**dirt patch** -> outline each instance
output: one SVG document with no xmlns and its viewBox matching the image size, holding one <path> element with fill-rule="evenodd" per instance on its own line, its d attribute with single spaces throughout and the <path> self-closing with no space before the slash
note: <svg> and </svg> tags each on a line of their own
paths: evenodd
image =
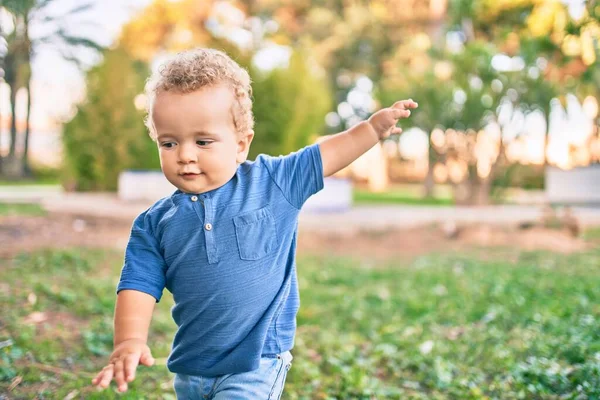
<svg viewBox="0 0 600 400">
<path fill-rule="evenodd" d="M 461 235 L 459 240 L 467 244 L 473 244 L 486 247 L 511 247 L 522 250 L 546 250 L 561 253 L 569 253 L 587 250 L 592 245 L 579 237 L 574 237 L 568 229 L 552 229 L 540 227 L 533 227 L 528 229 L 506 228 L 495 228 L 488 226 L 467 227 Z"/>
<path fill-rule="evenodd" d="M 329 234 L 310 231 L 301 231 L 299 235 L 298 252 L 302 254 L 321 254 L 342 255 L 348 257 L 387 259 L 394 257 L 412 257 L 431 252 L 450 251 L 458 251 L 481 247 L 504 247 L 519 250 L 547 250 L 565 253 L 582 251 L 591 247 L 593 243 L 572 235 L 568 230 L 551 229 L 535 226 L 524 229 L 516 227 L 485 225 L 455 226 L 430 225 L 403 230 L 365 231 L 354 234 Z M 0 217 L 0 257 L 9 257 L 19 252 L 47 248 L 65 248 L 77 246 L 124 249 L 129 236 L 131 221 L 120 219 L 112 219 L 51 213 L 43 217 L 28 217 L 18 216 Z"/>
<path fill-rule="evenodd" d="M 12 216 L 0 217 L 0 258 L 5 258 L 20 252 L 48 248 L 67 248 L 77 246 L 100 248 L 123 248 L 129 236 L 131 221 L 83 216 L 60 214 L 50 214 L 46 216 L 27 217 L 23 216 Z"/>
<path fill-rule="evenodd" d="M 528 251 L 539 250 L 545 250 L 563 253 L 583 251 L 590 248 L 592 244 L 572 235 L 568 230 L 549 229 L 541 227 L 533 227 L 526 229 L 520 229 L 516 227 L 508 227 L 487 225 L 467 226 L 449 228 L 445 226 L 433 225 L 403 230 L 365 231 L 355 235 L 324 235 L 312 232 L 301 232 L 298 247 L 301 253 L 325 253 L 360 258 L 370 257 L 378 259 L 387 259 L 395 257 L 401 257 L 410 258 L 432 252 L 458 251 L 471 250 L 478 248 L 497 247 Z"/>
<path fill-rule="evenodd" d="M 34 311 L 21 320 L 23 325 L 36 326 L 36 340 L 42 340 L 47 338 L 52 340 L 59 339 L 66 341 L 79 336 L 79 332 L 85 329 L 87 323 L 83 319 L 77 318 L 71 314 L 66 312 L 38 311 Z M 57 337 L 57 333 L 60 333 L 61 337 Z"/>
</svg>

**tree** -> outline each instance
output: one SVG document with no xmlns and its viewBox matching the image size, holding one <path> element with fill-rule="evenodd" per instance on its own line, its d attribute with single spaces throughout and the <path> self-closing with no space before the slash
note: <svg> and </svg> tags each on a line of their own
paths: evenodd
<svg viewBox="0 0 600 400">
<path fill-rule="evenodd" d="M 277 22 L 279 28 L 267 34 L 266 39 L 281 44 L 295 47 L 310 48 L 318 65 L 326 71 L 330 88 L 334 96 L 333 108 L 346 99 L 353 82 L 360 76 L 367 76 L 377 87 L 386 74 L 386 68 L 397 53 L 397 49 L 405 44 L 412 42 L 414 37 L 419 36 L 426 32 L 437 38 L 441 34 L 446 8 L 447 0 L 393 0 L 353 1 L 333 0 L 301 1 L 263 0 L 259 1 L 244 0 L 248 13 L 266 21 L 271 20 Z M 331 128 L 336 131 L 344 127 L 342 122 L 336 127 Z"/>
<path fill-rule="evenodd" d="M 530 0 L 494 1 L 454 0 L 452 10 L 453 22 L 472 27 L 473 36 L 492 38 L 502 51 L 510 56 L 520 56 L 525 62 L 526 68 L 538 68 L 539 72 L 532 80 L 523 73 L 520 86 L 530 89 L 519 93 L 526 108 L 534 106 L 543 110 L 547 123 L 549 120 L 550 100 L 556 96 L 564 102 L 565 94 L 576 93 L 581 98 L 590 93 L 598 98 L 600 83 L 600 8 L 596 0 L 586 2 L 579 16 L 575 13 L 563 2 L 552 0 L 534 1 Z M 547 65 L 544 69 L 537 67 L 538 60 Z M 546 165 L 548 151 L 544 151 Z M 546 136 L 545 149 L 549 142 Z"/>
<path fill-rule="evenodd" d="M 164 0 L 156 0 L 151 4 L 137 17 L 124 26 L 119 42 L 132 57 L 149 63 L 160 52 L 170 53 L 196 46 L 214 47 L 225 51 L 235 60 L 249 71 L 253 82 L 253 107 L 256 124 L 256 133 L 250 155 L 252 157 L 259 153 L 280 154 L 295 150 L 309 143 L 311 135 L 319 134 L 324 123 L 324 117 L 331 104 L 331 97 L 325 83 L 312 72 L 309 58 L 312 54 L 308 48 L 305 52 L 300 45 L 290 58 L 289 68 L 277 68 L 267 73 L 252 65 L 254 51 L 263 45 L 263 37 L 259 35 L 255 39 L 257 48 L 241 49 L 216 33 L 218 29 L 213 26 L 212 31 L 206 28 L 220 18 L 214 14 L 212 2 L 202 2 L 195 0 L 189 0 L 175 3 Z M 252 11 L 247 3 L 241 12 Z M 227 26 L 227 21 L 221 21 L 222 25 Z"/>
<path fill-rule="evenodd" d="M 287 68 L 278 68 L 266 73 L 252 65 L 252 51 L 244 51 L 222 37 L 216 37 L 206 29 L 208 19 L 213 17 L 205 2 L 193 1 L 172 2 L 164 0 L 156 0 L 123 28 L 116 49 L 105 52 L 105 61 L 91 70 L 87 77 L 87 100 L 78 107 L 75 117 L 65 126 L 63 138 L 66 152 L 67 183 L 76 190 L 116 190 L 119 173 L 124 169 L 159 168 L 155 144 L 150 140 L 143 125 L 143 114 L 133 106 L 143 92 L 143 83 L 149 72 L 149 67 L 157 56 L 197 46 L 214 47 L 225 51 L 242 66 L 248 69 L 253 81 L 254 108 L 256 136 L 252 148 L 252 157 L 258 152 L 280 154 L 292 151 L 310 143 L 311 135 L 318 133 L 330 104 L 327 88 L 313 73 L 304 53 L 295 51 Z"/>
<path fill-rule="evenodd" d="M 254 158 L 257 154 L 264 153 L 275 155 L 286 154 L 311 143 L 311 139 L 322 131 L 325 115 L 330 108 L 331 98 L 324 79 L 317 78 L 311 71 L 307 60 L 299 50 L 292 55 L 288 68 L 277 68 L 266 75 L 252 67 L 254 105 L 253 109 L 256 122 L 255 136 L 249 157 Z"/>
<path fill-rule="evenodd" d="M 30 120 L 32 97 L 30 82 L 32 78 L 31 63 L 37 52 L 43 48 L 50 48 L 59 53 L 64 59 L 81 66 L 81 61 L 76 54 L 76 49 L 85 48 L 99 51 L 103 48 L 94 41 L 87 38 L 71 34 L 66 27 L 67 22 L 71 16 L 79 14 L 91 8 L 93 3 L 81 4 L 64 13 L 57 15 L 53 14 L 48 11 L 50 5 L 56 1 L 52 0 L 5 0 L 0 4 L 0 8 L 9 14 L 12 20 L 12 30 L 1 30 L 7 49 L 3 59 L 4 78 L 10 89 L 11 108 L 10 115 L 11 120 L 9 152 L 6 162 L 2 163 L 2 174 L 12 178 L 19 178 L 30 172 L 27 158 L 31 131 Z M 16 109 L 16 95 L 19 89 L 24 89 L 27 95 L 26 114 L 24 134 L 24 147 L 19 158 L 16 146 L 17 132 Z M 31 37 L 31 27 L 35 25 L 56 27 L 51 33 L 38 37 Z"/>
<path fill-rule="evenodd" d="M 436 126 L 443 130 L 453 128 L 442 147 L 430 146 L 429 172 L 426 181 L 426 194 L 431 194 L 434 163 L 443 159 L 449 169 L 451 163 L 465 165 L 464 178 L 454 177 L 456 202 L 485 203 L 489 201 L 492 181 L 496 170 L 507 161 L 504 156 L 505 141 L 501 136 L 491 141 L 483 133 L 483 129 L 491 123 L 498 124 L 497 113 L 500 105 L 508 101 L 525 113 L 536 107 L 542 108 L 547 116 L 550 101 L 555 94 L 554 86 L 544 81 L 540 74 L 532 79 L 527 73 L 536 62 L 531 53 L 521 56 L 520 38 L 516 33 L 526 29 L 527 17 L 532 13 L 537 2 L 525 0 L 500 2 L 494 1 L 453 0 L 450 5 L 447 29 L 456 36 L 460 32 L 463 36 L 462 48 L 450 49 L 440 45 L 429 48 L 427 52 L 403 51 L 413 57 L 398 55 L 395 60 L 405 57 L 399 65 L 407 66 L 390 70 L 387 75 L 387 82 L 397 81 L 391 87 L 392 94 L 400 88 L 402 95 L 417 98 L 423 108 L 415 113 L 413 120 L 417 125 L 430 134 Z M 500 71 L 492 67 L 492 58 L 501 53 L 526 58 L 526 66 L 520 71 Z M 487 142 L 489 156 L 481 157 L 481 148 Z M 545 43 L 540 40 L 529 42 L 539 48 Z M 440 75 L 445 75 L 446 82 L 440 81 Z"/>
<path fill-rule="evenodd" d="M 452 116 L 453 94 L 454 88 L 450 73 L 451 64 L 444 60 L 428 60 L 432 63 L 424 70 L 405 69 L 395 77 L 383 81 L 377 96 L 382 104 L 393 104 L 397 99 L 412 98 L 419 102 L 419 108 L 412 114 L 411 123 L 423 130 L 430 137 L 435 128 L 445 130 L 451 127 L 454 122 Z M 430 145 L 428 155 L 428 172 L 424 184 L 424 198 L 433 198 L 434 183 L 434 168 L 437 162 L 441 161 L 441 155 L 435 146 Z"/>
<path fill-rule="evenodd" d="M 148 71 L 147 64 L 133 60 L 122 48 L 104 51 L 104 61 L 87 73 L 87 97 L 85 102 L 79 105 L 75 117 L 64 126 L 63 141 L 65 148 L 64 168 L 66 185 L 71 189 L 83 191 L 92 190 L 116 190 L 119 173 L 125 169 L 159 169 L 156 144 L 149 139 L 143 121 L 143 112 L 135 106 L 136 97 L 142 92 Z"/>
<path fill-rule="evenodd" d="M 196 45 L 209 45 L 215 39 L 206 27 L 213 6 L 214 0 L 187 0 L 175 2 L 167 0 L 154 0 L 136 16 L 124 25 L 118 39 L 119 45 L 135 59 L 151 63 L 158 52 L 174 52 L 183 50 Z"/>
</svg>

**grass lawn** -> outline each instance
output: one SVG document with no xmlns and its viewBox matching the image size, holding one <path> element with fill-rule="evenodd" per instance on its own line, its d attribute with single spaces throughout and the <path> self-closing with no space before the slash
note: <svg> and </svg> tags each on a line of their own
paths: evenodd
<svg viewBox="0 0 600 400">
<path fill-rule="evenodd" d="M 426 199 L 422 197 L 422 189 L 421 185 L 400 185 L 392 187 L 387 191 L 380 193 L 376 193 L 360 188 L 354 188 L 353 192 L 355 204 L 393 204 L 420 205 L 448 206 L 455 204 L 451 194 L 446 190 L 439 190 L 433 198 Z"/>
<path fill-rule="evenodd" d="M 567 256 L 541 252 L 514 253 L 507 249 L 463 254 L 442 254 L 419 257 L 410 265 L 396 265 L 393 260 L 379 265 L 363 265 L 347 259 L 300 258 L 298 265 L 302 302 L 294 361 L 283 398 L 289 399 L 600 399 L 600 250 Z M 89 379 L 106 360 L 111 348 L 111 332 L 114 292 L 122 259 L 118 252 L 77 250 L 24 254 L 13 260 L 1 260 L 0 280 L 0 391 L 13 399 L 117 399 L 174 399 L 170 376 L 164 365 L 173 332 L 168 294 L 159 305 L 152 325 L 151 344 L 155 357 L 162 359 L 157 367 L 141 369 L 128 394 L 118 395 L 114 390 L 98 392 L 88 386 Z"/>
<path fill-rule="evenodd" d="M 33 216 L 41 216 L 46 215 L 46 211 L 38 204 L 32 204 L 22 203 L 24 204 L 16 203 L 0 203 L 0 216 L 10 216 L 14 215 Z"/>
<path fill-rule="evenodd" d="M 61 180 L 61 172 L 59 168 L 50 167 L 38 165 L 32 165 L 32 176 L 16 180 L 4 179 L 0 179 L 0 187 L 5 185 L 12 186 L 35 185 L 59 185 Z"/>
<path fill-rule="evenodd" d="M 33 179 L 11 180 L 0 180 L 0 187 L 5 186 L 37 186 L 41 185 L 46 186 L 55 186 L 60 185 L 60 181 L 56 179 L 52 178 L 46 178 L 42 179 Z"/>
<path fill-rule="evenodd" d="M 589 228 L 583 232 L 583 237 L 588 240 L 600 240 L 600 227 L 592 227 L 594 228 Z"/>
</svg>

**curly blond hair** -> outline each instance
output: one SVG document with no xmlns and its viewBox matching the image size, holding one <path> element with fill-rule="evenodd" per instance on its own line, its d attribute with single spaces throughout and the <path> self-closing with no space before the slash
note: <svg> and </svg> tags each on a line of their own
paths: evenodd
<svg viewBox="0 0 600 400">
<path fill-rule="evenodd" d="M 243 133 L 252 130 L 254 126 L 254 119 L 252 111 L 252 94 L 251 81 L 248 72 L 222 51 L 204 48 L 197 48 L 191 50 L 180 52 L 160 66 L 157 71 L 150 76 L 145 87 L 147 102 L 145 123 L 148 129 L 151 138 L 156 141 L 157 133 L 153 123 L 152 110 L 155 99 L 160 92 L 171 91 L 179 93 L 189 93 L 205 87 L 221 84 L 227 84 L 232 88 L 235 100 L 232 109 L 233 122 L 238 133 Z"/>
</svg>

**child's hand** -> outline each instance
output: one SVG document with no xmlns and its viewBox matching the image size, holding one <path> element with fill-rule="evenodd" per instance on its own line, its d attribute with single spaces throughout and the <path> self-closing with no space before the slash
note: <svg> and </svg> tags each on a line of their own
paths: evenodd
<svg viewBox="0 0 600 400">
<path fill-rule="evenodd" d="M 380 139 L 386 138 L 393 134 L 400 134 L 403 130 L 395 125 L 399 119 L 409 117 L 411 114 L 410 109 L 414 109 L 418 107 L 418 104 L 411 99 L 396 102 L 391 107 L 382 109 L 373 114 L 368 120 L 368 121 Z"/>
<path fill-rule="evenodd" d="M 117 384 L 119 392 L 123 392 L 127 390 L 127 382 L 131 382 L 135 377 L 135 372 L 137 367 L 140 363 L 146 366 L 151 366 L 155 363 L 149 348 L 144 341 L 136 339 L 131 339 L 123 342 L 116 346 L 110 357 L 110 361 L 108 365 L 102 369 L 92 381 L 93 385 L 103 388 L 107 388 L 114 377 Z"/>
</svg>

